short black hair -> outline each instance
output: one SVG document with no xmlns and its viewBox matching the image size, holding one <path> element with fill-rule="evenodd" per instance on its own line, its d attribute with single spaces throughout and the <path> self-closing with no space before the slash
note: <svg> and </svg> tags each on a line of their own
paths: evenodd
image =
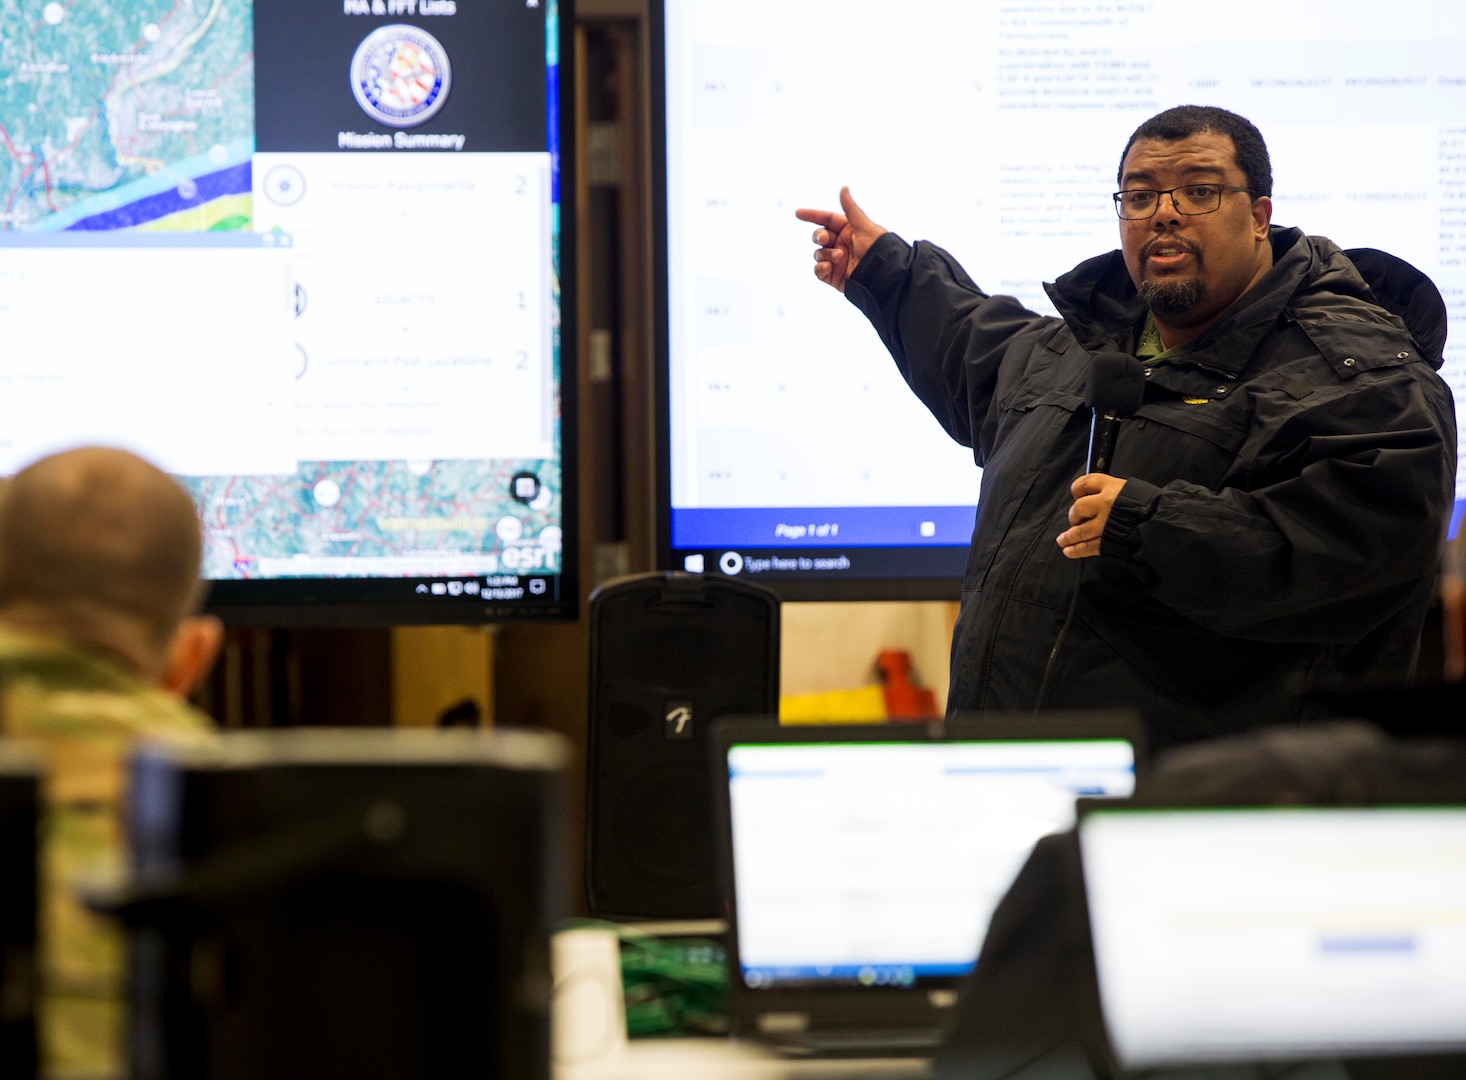
<svg viewBox="0 0 1466 1080">
<path fill-rule="evenodd" d="M 1144 139 L 1175 141 L 1206 132 L 1230 136 L 1234 146 L 1236 163 L 1247 178 L 1247 187 L 1253 196 L 1272 196 L 1272 177 L 1270 159 L 1263 137 L 1256 127 L 1244 117 L 1221 108 L 1212 106 L 1182 105 L 1164 111 L 1143 122 L 1131 136 L 1122 153 L 1117 174 L 1117 187 L 1123 183 L 1123 168 L 1126 155 L 1137 140 Z"/>
</svg>

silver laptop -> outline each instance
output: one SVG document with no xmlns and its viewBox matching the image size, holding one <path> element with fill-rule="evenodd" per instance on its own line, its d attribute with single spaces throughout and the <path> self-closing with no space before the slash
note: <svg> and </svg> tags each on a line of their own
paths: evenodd
<svg viewBox="0 0 1466 1080">
<path fill-rule="evenodd" d="M 958 981 L 972 969 L 992 913 L 1040 837 L 1073 825 L 1076 797 L 1128 796 L 1133 791 L 1139 723 L 1131 713 L 1107 713 L 987 719 L 978 724 L 776 727 L 723 722 L 714 729 L 715 770 L 724 836 L 721 853 L 729 915 L 730 1008 L 737 1030 L 804 1052 L 928 1051 L 945 1032 Z"/>
<path fill-rule="evenodd" d="M 1113 1050 L 1124 1068 L 1219 1062 L 1420 1055 L 1466 1050 L 1466 806 L 1180 809 L 1139 806 L 1083 808 L 1079 840 L 1104 1020 Z"/>
</svg>

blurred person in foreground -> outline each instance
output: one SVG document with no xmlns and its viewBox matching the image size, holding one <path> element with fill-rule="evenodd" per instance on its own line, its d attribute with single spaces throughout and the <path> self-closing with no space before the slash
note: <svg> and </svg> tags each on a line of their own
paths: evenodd
<svg viewBox="0 0 1466 1080">
<path fill-rule="evenodd" d="M 123 1076 L 124 940 L 120 928 L 87 910 L 77 897 L 78 886 L 122 872 L 125 859 L 124 806 L 127 752 L 139 738 L 207 739 L 213 722 L 182 699 L 211 666 L 223 638 L 217 619 L 198 616 L 201 539 L 192 499 L 170 477 L 128 451 L 87 447 L 40 459 L 0 486 L 0 732 L 39 744 L 46 759 L 46 811 L 42 832 L 39 1036 L 43 1074 L 55 1078 Z"/>
</svg>

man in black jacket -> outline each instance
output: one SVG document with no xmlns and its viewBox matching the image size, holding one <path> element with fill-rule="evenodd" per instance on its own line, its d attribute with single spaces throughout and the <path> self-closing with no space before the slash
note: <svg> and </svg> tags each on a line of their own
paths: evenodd
<svg viewBox="0 0 1466 1080">
<path fill-rule="evenodd" d="M 1047 289 L 1062 318 L 1038 316 L 1011 298 L 984 294 L 946 252 L 926 241 L 910 245 L 871 221 L 843 189 L 842 212 L 800 210 L 816 226 L 816 277 L 841 290 L 871 320 L 910 385 L 954 438 L 972 447 L 984 477 L 952 657 L 951 711 L 1116 706 L 1140 709 L 1158 746 L 1305 717 L 1300 691 L 1338 680 L 1398 681 L 1411 675 L 1453 492 L 1456 442 L 1451 394 L 1438 375 L 1445 335 L 1445 308 L 1429 279 L 1380 251 L 1342 252 L 1327 240 L 1271 225 L 1271 171 L 1265 143 L 1251 122 L 1219 108 L 1184 106 L 1161 113 L 1136 130 L 1122 156 L 1116 197 L 1122 249 L 1084 262 Z M 1143 400 L 1120 428 L 1109 472 L 1084 475 L 1091 416 L 1084 395 L 1093 353 L 1132 354 L 1143 370 Z"/>
</svg>

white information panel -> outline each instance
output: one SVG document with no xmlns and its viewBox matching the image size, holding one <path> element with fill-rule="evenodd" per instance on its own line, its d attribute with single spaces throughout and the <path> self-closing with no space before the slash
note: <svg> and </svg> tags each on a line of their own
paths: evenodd
<svg viewBox="0 0 1466 1080">
<path fill-rule="evenodd" d="M 296 285 L 297 455 L 302 460 L 409 460 L 546 457 L 554 453 L 555 406 L 550 304 L 550 161 L 547 153 L 487 153 L 431 156 L 257 153 L 253 160 L 255 231 L 280 230 L 292 236 Z"/>
<path fill-rule="evenodd" d="M 78 445 L 101 444 L 126 447 L 180 476 L 287 473 L 296 469 L 291 248 L 246 235 L 228 247 L 182 234 L 137 237 L 85 234 L 7 234 L 0 243 L 0 405 L 0 475 L 9 475 L 39 456 Z"/>
</svg>

